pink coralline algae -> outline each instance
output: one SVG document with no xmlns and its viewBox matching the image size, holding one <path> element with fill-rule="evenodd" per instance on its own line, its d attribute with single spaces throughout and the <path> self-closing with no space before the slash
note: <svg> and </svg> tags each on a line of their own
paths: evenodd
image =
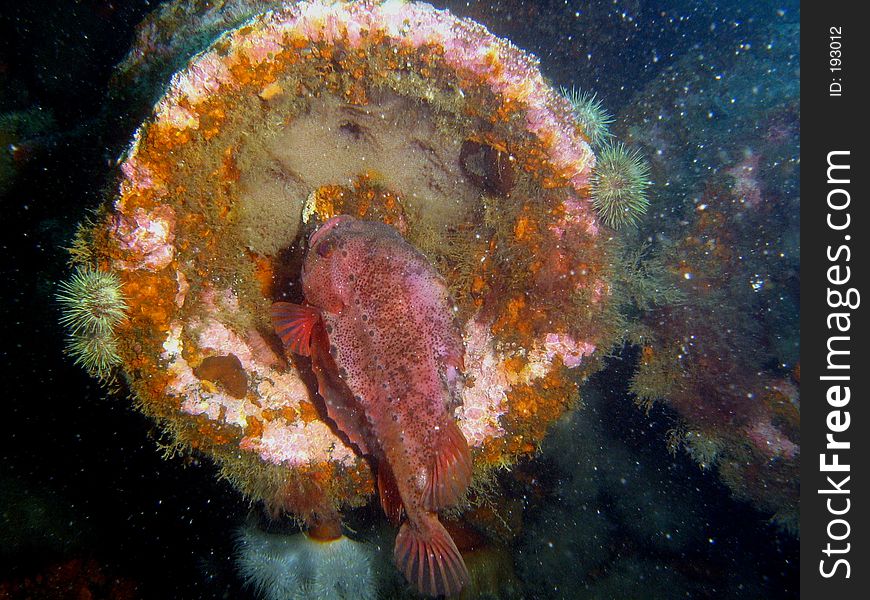
<svg viewBox="0 0 870 600">
<path fill-rule="evenodd" d="M 307 396 L 306 386 L 295 373 L 285 371 L 280 360 L 254 332 L 247 341 L 242 339 L 225 325 L 213 319 L 192 322 L 187 327 L 197 334 L 197 345 L 201 351 L 211 356 L 234 355 L 251 378 L 256 391 L 256 403 L 249 398 L 240 400 L 220 388 L 205 388 L 189 363 L 183 356 L 182 325 L 175 325 L 164 343 L 163 359 L 168 362 L 168 371 L 173 375 L 167 393 L 181 399 L 181 410 L 188 415 L 201 415 L 245 428 L 251 419 L 264 422 L 263 430 L 258 437 L 244 437 L 239 444 L 242 449 L 255 452 L 266 462 L 302 466 L 309 463 L 333 460 L 347 465 L 352 462 L 353 452 L 339 441 L 323 421 L 287 423 L 283 420 L 277 419 L 271 421 L 264 418 L 264 411 L 280 412 L 290 410 L 291 414 L 301 410 L 299 400 Z M 237 299 L 231 292 L 212 294 L 207 302 L 216 309 L 238 309 Z M 263 353 L 272 353 L 264 358 Z"/>
<path fill-rule="evenodd" d="M 507 376 L 501 365 L 502 360 L 494 353 L 492 337 L 487 326 L 476 320 L 471 320 L 466 326 L 464 337 L 466 348 L 465 363 L 466 375 L 474 378 L 475 385 L 464 388 L 462 406 L 456 410 L 460 428 L 471 446 L 481 446 L 485 440 L 500 437 L 505 433 L 499 423 L 499 418 L 507 411 L 507 400 L 506 391 L 510 388 Z"/>
<path fill-rule="evenodd" d="M 127 258 L 116 261 L 116 267 L 127 270 L 142 269 L 157 271 L 169 265 L 175 256 L 174 236 L 175 212 L 170 206 L 162 205 L 149 212 L 139 207 L 129 216 L 122 213 L 116 213 L 113 233 L 118 240 L 118 246 Z"/>
<path fill-rule="evenodd" d="M 583 361 L 584 356 L 592 354 L 595 350 L 595 346 L 587 342 L 583 341 L 579 342 L 567 334 L 555 334 L 551 333 L 546 336 L 545 341 L 545 346 L 548 359 L 551 361 L 555 355 L 561 356 L 562 360 L 566 367 L 571 368 L 579 366 Z"/>
</svg>

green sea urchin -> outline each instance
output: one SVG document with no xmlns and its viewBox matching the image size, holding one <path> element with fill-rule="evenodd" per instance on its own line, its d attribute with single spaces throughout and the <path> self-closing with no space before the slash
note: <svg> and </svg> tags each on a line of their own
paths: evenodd
<svg viewBox="0 0 870 600">
<path fill-rule="evenodd" d="M 637 150 L 628 150 L 622 143 L 604 145 L 598 154 L 597 161 L 591 180 L 593 204 L 603 222 L 614 229 L 619 229 L 627 225 L 636 225 L 641 215 L 645 213 L 649 205 L 647 189 L 651 183 L 649 179 L 649 168 L 645 160 Z"/>
<path fill-rule="evenodd" d="M 86 267 L 77 267 L 70 279 L 59 284 L 56 298 L 61 307 L 60 323 L 69 331 L 66 350 L 74 359 L 75 363 L 82 366 L 92 375 L 107 380 L 113 367 L 121 362 L 117 350 L 117 340 L 114 329 L 126 318 L 127 306 L 118 277 L 114 274 Z"/>
<path fill-rule="evenodd" d="M 561 88 L 561 92 L 571 103 L 574 116 L 582 127 L 589 142 L 592 146 L 598 146 L 611 137 L 608 125 L 614 121 L 613 116 L 607 112 L 603 106 L 602 101 L 596 98 L 597 94 L 571 87 L 571 89 Z"/>
<path fill-rule="evenodd" d="M 68 338 L 66 346 L 67 353 L 73 357 L 75 363 L 83 368 L 92 376 L 104 381 L 110 379 L 114 367 L 121 363 L 121 359 L 117 351 L 117 337 L 111 333 L 94 332 L 89 334 L 71 334 Z"/>
<path fill-rule="evenodd" d="M 59 322 L 72 334 L 110 334 L 125 317 L 127 308 L 126 302 L 120 288 L 120 282 L 114 273 L 104 272 L 86 267 L 78 267 L 68 281 L 60 282 L 56 298 L 61 306 L 62 314 Z"/>
</svg>

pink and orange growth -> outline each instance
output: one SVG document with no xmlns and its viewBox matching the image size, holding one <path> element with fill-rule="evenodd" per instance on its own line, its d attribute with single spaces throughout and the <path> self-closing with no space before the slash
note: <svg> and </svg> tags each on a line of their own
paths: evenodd
<svg viewBox="0 0 870 600">
<path fill-rule="evenodd" d="M 373 490 L 371 471 L 324 422 L 299 363 L 281 354 L 266 320 L 271 299 L 297 275 L 301 236 L 284 241 L 281 255 L 250 246 L 235 227 L 245 200 L 240 191 L 251 162 L 247 129 L 256 133 L 266 120 L 290 128 L 307 106 L 331 95 L 359 108 L 386 90 L 430 107 L 444 121 L 461 122 L 456 147 L 481 156 L 476 185 L 469 162 L 464 175 L 481 190 L 477 200 L 460 219 L 434 226 L 422 224 L 420 206 L 376 171 L 361 164 L 353 179 L 315 185 L 303 197 L 289 199 L 313 225 L 339 213 L 393 224 L 437 266 L 457 300 L 468 355 L 463 404 L 455 414 L 482 470 L 535 451 L 550 425 L 577 398 L 577 380 L 597 369 L 596 349 L 608 347 L 617 334 L 608 281 L 611 247 L 602 237 L 588 195 L 593 154 L 573 120 L 568 102 L 545 84 L 535 60 L 476 24 L 420 4 L 305 2 L 257 18 L 223 36 L 179 74 L 135 138 L 122 167 L 121 189 L 112 211 L 93 227 L 93 251 L 102 267 L 117 273 L 130 306 L 119 349 L 128 382 L 143 410 L 161 421 L 181 444 L 213 455 L 227 476 L 248 494 L 305 517 L 362 503 Z"/>
<path fill-rule="evenodd" d="M 405 235 L 409 232 L 408 217 L 400 196 L 383 185 L 377 172 L 368 170 L 358 176 L 351 186 L 331 185 L 321 187 L 311 193 L 303 210 L 303 220 L 316 216 L 320 222 L 325 222 L 334 216 L 342 214 L 349 214 L 365 220 L 376 220 L 392 226 Z"/>
</svg>

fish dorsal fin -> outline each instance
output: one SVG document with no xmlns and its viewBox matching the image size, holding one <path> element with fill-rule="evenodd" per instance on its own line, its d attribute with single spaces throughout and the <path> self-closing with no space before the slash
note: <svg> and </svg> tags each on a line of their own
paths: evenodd
<svg viewBox="0 0 870 600">
<path fill-rule="evenodd" d="M 430 475 L 424 489 L 424 504 L 428 510 L 437 511 L 458 502 L 461 498 L 471 481 L 472 473 L 472 466 L 469 447 L 465 438 L 455 421 L 448 419 L 441 425 L 430 468 Z"/>
<path fill-rule="evenodd" d="M 380 502 L 383 510 L 388 519 L 393 526 L 398 527 L 400 523 L 404 510 L 404 508 L 395 478 L 389 463 L 385 460 L 381 459 L 378 466 L 378 490 Z"/>
<path fill-rule="evenodd" d="M 320 313 L 315 308 L 284 302 L 275 302 L 271 308 L 271 318 L 274 329 L 281 339 L 286 349 L 293 353 L 309 357 L 311 353 L 311 337 L 316 326 L 321 320 Z"/>
<path fill-rule="evenodd" d="M 345 434 L 350 442 L 358 447 L 363 455 L 371 454 L 372 445 L 368 441 L 371 435 L 364 408 L 356 401 L 351 390 L 339 375 L 335 362 L 329 352 L 329 342 L 324 327 L 319 326 L 313 329 L 311 337 L 311 350 L 312 368 L 318 381 L 318 393 L 324 401 L 328 415 L 340 431 Z"/>
</svg>

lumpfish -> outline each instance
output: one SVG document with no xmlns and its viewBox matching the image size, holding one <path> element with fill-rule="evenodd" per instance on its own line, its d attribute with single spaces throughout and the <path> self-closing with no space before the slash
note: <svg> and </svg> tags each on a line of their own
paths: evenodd
<svg viewBox="0 0 870 600">
<path fill-rule="evenodd" d="M 310 358 L 329 417 L 360 451 L 376 460 L 380 503 L 394 525 L 401 523 L 394 550 L 394 563 L 422 594 L 457 594 L 469 579 L 466 566 L 452 538 L 438 519 L 437 511 L 458 501 L 470 482 L 472 470 L 468 443 L 450 413 L 460 401 L 464 355 L 463 341 L 446 285 L 427 259 L 388 225 L 337 215 L 312 234 L 301 274 L 305 305 L 276 302 L 272 308 L 272 324 L 288 350 Z"/>
</svg>

